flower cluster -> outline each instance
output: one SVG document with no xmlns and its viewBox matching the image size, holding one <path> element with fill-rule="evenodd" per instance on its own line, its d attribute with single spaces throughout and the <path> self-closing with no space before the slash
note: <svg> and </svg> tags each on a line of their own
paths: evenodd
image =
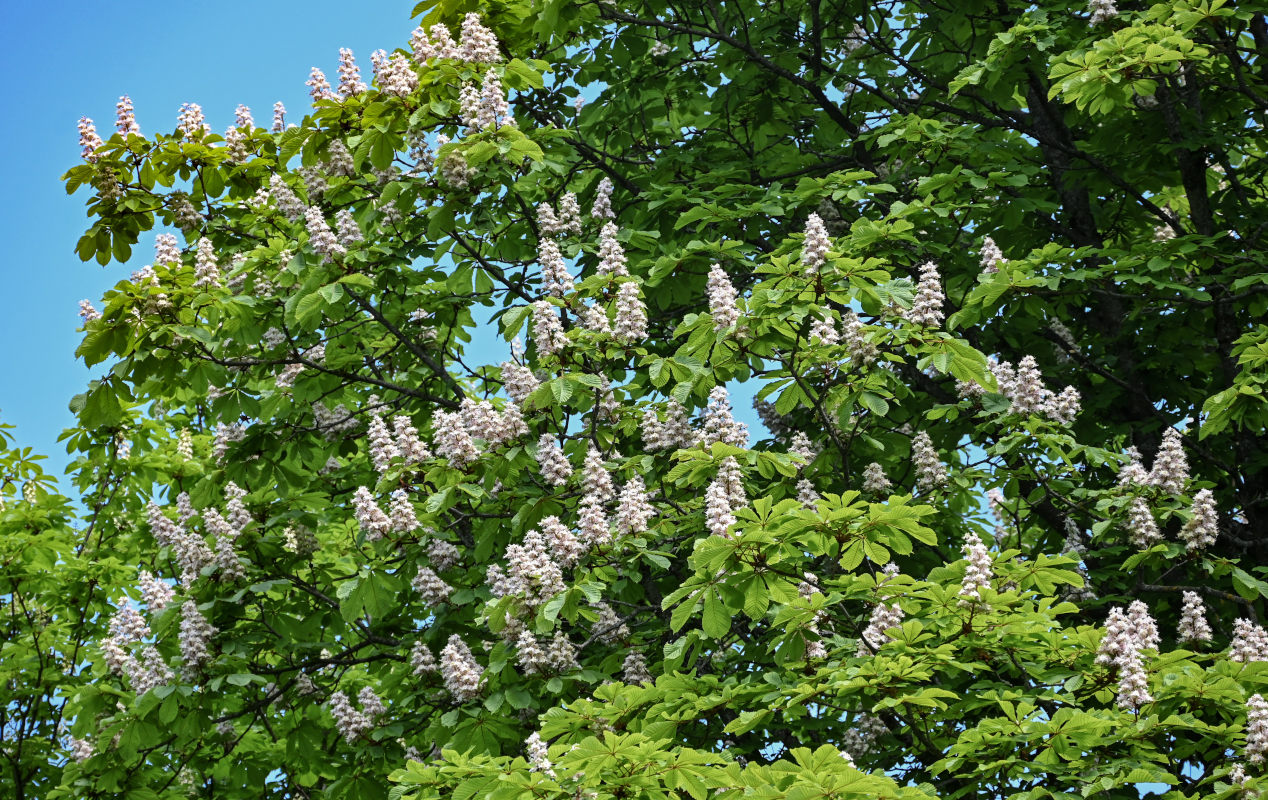
<svg viewBox="0 0 1268 800">
<path fill-rule="evenodd" d="M 627 277 L 629 273 L 626 266 L 627 260 L 624 250 L 617 238 L 618 234 L 618 229 L 614 222 L 606 222 L 600 232 L 598 256 L 600 261 L 596 269 L 597 274 L 619 277 Z"/>
<path fill-rule="evenodd" d="M 1183 594 L 1183 603 L 1182 614 L 1178 628 L 1178 640 L 1183 643 L 1198 643 L 1212 641 L 1212 629 L 1205 618 L 1204 607 L 1201 599 L 1197 593 L 1186 590 Z"/>
<path fill-rule="evenodd" d="M 707 446 L 715 442 L 719 442 L 737 447 L 746 447 L 748 442 L 748 430 L 745 424 L 736 420 L 733 416 L 726 387 L 719 385 L 711 390 L 702 420 L 701 440 Z"/>
<path fill-rule="evenodd" d="M 990 274 L 998 272 L 999 266 L 1006 261 L 1001 250 L 990 236 L 985 236 L 983 241 L 980 253 L 980 264 L 983 274 Z"/>
<path fill-rule="evenodd" d="M 590 214 L 593 219 L 616 219 L 611 206 L 611 198 L 614 187 L 612 182 L 609 178 L 603 177 L 598 185 Z"/>
<path fill-rule="evenodd" d="M 988 587 L 993 576 L 993 564 L 989 551 L 976 532 L 971 531 L 966 535 L 963 548 L 967 563 L 966 569 L 959 595 L 963 604 L 970 604 L 981 599 L 981 588 Z"/>
<path fill-rule="evenodd" d="M 549 356 L 563 349 L 567 344 L 567 338 L 556 307 L 545 301 L 535 301 L 532 306 L 532 331 L 539 355 Z"/>
<path fill-rule="evenodd" d="M 1208 489 L 1200 489 L 1193 497 L 1189 518 L 1182 527 L 1179 535 L 1190 551 L 1203 549 L 1215 543 L 1218 533 L 1218 513 L 1212 491 Z"/>
<path fill-rule="evenodd" d="M 182 618 L 180 628 L 179 643 L 182 663 L 188 670 L 196 670 L 210 658 L 208 644 L 217 631 L 199 611 L 196 602 L 188 600 L 181 606 Z"/>
<path fill-rule="evenodd" d="M 666 418 L 662 423 L 655 407 L 648 407 L 641 418 L 640 431 L 646 449 L 650 451 L 691 447 L 696 441 L 696 435 L 688 421 L 685 408 L 675 400 L 670 400 L 666 409 Z"/>
<path fill-rule="evenodd" d="M 936 327 L 941 325 L 944 317 L 942 309 L 944 298 L 938 267 L 934 262 L 930 261 L 921 266 L 914 299 L 907 315 L 908 320 L 915 324 Z"/>
<path fill-rule="evenodd" d="M 719 264 L 715 263 L 710 268 L 706 287 L 709 307 L 715 329 L 721 331 L 734 325 L 739 321 L 740 311 L 737 304 L 737 293 L 725 271 L 721 268 Z"/>
<path fill-rule="evenodd" d="M 458 635 L 450 635 L 447 645 L 441 650 L 440 670 L 445 687 L 457 701 L 464 702 L 476 698 L 483 689 L 484 683 L 482 675 L 483 670 L 475 660 L 470 649 Z"/>
<path fill-rule="evenodd" d="M 801 263 L 807 276 L 817 273 L 826 260 L 830 245 L 828 232 L 820 216 L 816 213 L 811 213 L 807 220 L 801 256 Z"/>
<path fill-rule="evenodd" d="M 1035 358 L 1028 354 L 1020 360 L 1015 369 L 1010 362 L 989 362 L 990 369 L 996 380 L 1001 394 L 1010 401 L 1010 411 L 1021 414 L 1043 414 L 1062 424 L 1071 424 L 1081 409 L 1081 398 L 1074 386 L 1068 386 L 1057 395 L 1046 388 Z"/>
<path fill-rule="evenodd" d="M 1236 662 L 1268 661 L 1268 633 L 1264 628 L 1248 619 L 1240 618 L 1234 621 L 1233 633 L 1228 660 Z"/>
<path fill-rule="evenodd" d="M 1154 701 L 1148 690 L 1147 676 L 1142 663 L 1142 650 L 1158 648 L 1159 638 L 1156 625 L 1142 602 L 1134 601 L 1126 612 L 1120 607 L 1111 608 L 1106 624 L 1106 632 L 1098 649 L 1096 663 L 1112 667 L 1118 670 L 1119 677 L 1118 706 L 1130 711 L 1138 711 L 1144 704 Z"/>
<path fill-rule="evenodd" d="M 417 574 L 412 582 L 412 586 L 422 597 L 429 606 L 436 606 L 446 601 L 453 591 L 452 587 L 440 578 L 430 567 L 420 567 Z"/>
<path fill-rule="evenodd" d="M 948 473 L 941 461 L 929 435 L 925 431 L 920 431 L 913 437 L 911 446 L 912 452 L 912 462 L 916 471 L 916 485 L 919 490 L 927 492 L 947 483 L 948 479 Z"/>
</svg>

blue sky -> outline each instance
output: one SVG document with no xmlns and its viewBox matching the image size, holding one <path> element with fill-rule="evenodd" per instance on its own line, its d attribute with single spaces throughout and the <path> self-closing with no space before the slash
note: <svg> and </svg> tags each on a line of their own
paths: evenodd
<svg viewBox="0 0 1268 800">
<path fill-rule="evenodd" d="M 79 160 L 77 121 L 82 114 L 93 118 L 104 137 L 113 131 L 115 102 L 122 93 L 131 95 L 142 131 L 173 131 L 182 102 L 199 102 L 217 133 L 232 123 L 235 105 L 245 102 L 266 125 L 274 102 L 281 100 L 296 121 L 309 105 L 305 81 L 312 65 L 334 75 L 339 47 L 352 47 L 368 77 L 370 52 L 405 45 L 414 26 L 409 14 L 414 2 L 337 3 L 324 0 L 289 2 L 219 0 L 215 3 L 123 0 L 107 3 L 72 0 L 56 3 L 9 0 L 0 4 L 0 57 L 8 85 L 8 121 L 0 130 L 0 237 L 7 244 L 2 267 L 4 304 L 0 319 L 0 421 L 17 425 L 17 441 L 51 457 L 45 467 L 59 476 L 68 460 L 56 436 L 74 421 L 66 403 L 94 376 L 72 356 L 79 339 L 77 305 L 83 297 L 96 301 L 105 289 L 144 264 L 153 238 L 144 239 L 131 265 L 80 263 L 72 248 L 86 226 L 85 195 L 66 196 L 59 177 Z"/>
</svg>

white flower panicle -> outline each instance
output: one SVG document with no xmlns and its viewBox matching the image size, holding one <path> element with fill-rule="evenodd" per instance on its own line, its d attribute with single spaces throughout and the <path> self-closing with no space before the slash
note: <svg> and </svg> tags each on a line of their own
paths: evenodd
<svg viewBox="0 0 1268 800">
<path fill-rule="evenodd" d="M 556 774 L 548 757 L 548 750 L 547 746 L 538 733 L 534 731 L 527 739 L 525 743 L 526 756 L 532 772 L 540 772 L 552 778 L 557 778 Z"/>
<path fill-rule="evenodd" d="M 372 462 L 376 471 L 381 475 L 387 471 L 393 460 L 401 457 L 401 453 L 381 416 L 377 413 L 372 413 L 368 427 L 367 436 L 369 440 L 369 450 Z"/>
<path fill-rule="evenodd" d="M 465 702 L 478 697 L 483 688 L 482 669 L 475 660 L 470 649 L 457 634 L 453 634 L 441 652 L 440 669 L 445 687 L 458 702 Z"/>
<path fill-rule="evenodd" d="M 181 260 L 181 252 L 175 235 L 165 233 L 156 235 L 155 244 L 155 264 L 165 264 L 173 266 L 180 264 Z"/>
<path fill-rule="evenodd" d="M 1154 698 L 1149 692 L 1147 674 L 1143 666 L 1139 651 L 1129 650 L 1119 665 L 1119 684 L 1116 702 L 1119 707 L 1132 712 L 1137 712 L 1145 704 L 1153 702 Z"/>
<path fill-rule="evenodd" d="M 544 672 L 548 665 L 547 654 L 542 648 L 536 636 L 527 627 L 519 631 L 515 641 L 516 653 L 516 659 L 526 675 L 535 675 Z"/>
<path fill-rule="evenodd" d="M 206 509 L 203 515 L 205 528 L 214 535 L 215 541 L 213 560 L 222 581 L 229 582 L 245 578 L 245 569 L 241 559 L 234 547 L 234 542 L 241 531 L 229 523 L 216 508 Z"/>
<path fill-rule="evenodd" d="M 438 576 L 431 568 L 421 566 L 411 584 L 429 606 L 435 606 L 445 602 L 453 592 L 453 588 Z"/>
<path fill-rule="evenodd" d="M 1001 250 L 991 236 L 985 236 L 983 241 L 980 253 L 980 263 L 982 274 L 990 274 L 998 272 L 999 266 L 1007 261 L 1006 260 Z"/>
<path fill-rule="evenodd" d="M 457 547 L 448 541 L 433 538 L 429 543 L 427 549 L 427 557 L 435 569 L 442 570 L 453 568 L 461 562 L 461 554 Z"/>
<path fill-rule="evenodd" d="M 853 310 L 848 310 L 842 315 L 841 334 L 841 340 L 847 347 L 850 359 L 854 364 L 865 366 L 875 361 L 879 354 L 877 346 L 866 338 L 863 323 Z"/>
<path fill-rule="evenodd" d="M 643 303 L 639 296 L 639 284 L 635 282 L 621 283 L 617 293 L 615 321 L 613 327 L 613 335 L 616 340 L 628 344 L 633 344 L 646 338 L 648 334 L 648 320 Z"/>
<path fill-rule="evenodd" d="M 368 715 L 364 714 L 353 707 L 346 694 L 341 691 L 335 691 L 331 696 L 328 702 L 332 716 L 334 717 L 336 730 L 342 735 L 349 744 L 373 728 L 373 724 Z"/>
<path fill-rule="evenodd" d="M 400 53 L 393 53 L 384 64 L 379 72 L 378 79 L 380 89 L 383 93 L 403 98 L 411 96 L 416 90 L 418 86 L 418 76 L 408 58 Z"/>
<path fill-rule="evenodd" d="M 555 516 L 547 516 L 539 524 L 541 531 L 547 542 L 549 551 L 558 561 L 561 567 L 567 568 L 577 563 L 585 551 L 585 547 L 573 532 L 569 529 Z"/>
<path fill-rule="evenodd" d="M 505 593 L 519 597 L 532 607 L 541 606 L 566 588 L 559 564 L 552 555 L 546 537 L 536 530 L 531 530 L 526 533 L 522 544 L 509 544 L 505 554 L 508 564 L 505 582 Z"/>
<path fill-rule="evenodd" d="M 493 32 L 482 24 L 479 15 L 469 12 L 464 18 L 460 28 L 460 44 L 458 48 L 458 56 L 461 60 L 478 63 L 499 63 L 502 59 L 498 40 Z"/>
<path fill-rule="evenodd" d="M 748 430 L 745 424 L 734 419 L 729 401 L 729 395 L 725 386 L 720 385 L 711 390 L 703 418 L 702 441 L 707 447 L 716 441 L 737 447 L 746 447 L 748 442 Z"/>
<path fill-rule="evenodd" d="M 805 234 L 800 261 L 807 277 L 817 273 L 826 260 L 827 254 L 830 248 L 830 240 L 828 232 L 820 216 L 816 213 L 811 213 L 808 218 L 805 229 Z"/>
<path fill-rule="evenodd" d="M 536 456 L 543 479 L 549 484 L 555 486 L 562 486 L 566 484 L 572 473 L 572 467 L 559 445 L 549 433 L 543 433 L 539 438 Z"/>
<path fill-rule="evenodd" d="M 598 254 L 600 261 L 596 269 L 596 273 L 602 275 L 610 275 L 614 277 L 627 277 L 629 273 L 627 267 L 627 260 L 624 250 L 617 237 L 619 230 L 614 222 L 606 222 L 601 229 Z"/>
<path fill-rule="evenodd" d="M 1168 428 L 1164 432 L 1162 441 L 1149 474 L 1148 483 L 1174 495 L 1183 494 L 1189 477 L 1189 468 L 1182 441 L 1180 432 L 1173 428 Z"/>
<path fill-rule="evenodd" d="M 539 355 L 548 356 L 560 351 L 567 345 L 567 338 L 556 307 L 545 301 L 535 301 L 532 307 L 532 324 L 533 336 Z"/>
<path fill-rule="evenodd" d="M 543 286 L 548 293 L 556 297 L 562 298 L 565 293 L 574 291 L 575 287 L 573 279 L 568 271 L 558 245 L 554 240 L 547 238 L 540 242 L 538 252 L 538 259 L 541 269 L 541 278 Z M 548 207 L 543 204 L 544 209 Z"/>
<path fill-rule="evenodd" d="M 1204 603 L 1196 592 L 1186 591 L 1183 594 L 1183 604 L 1181 617 L 1178 628 L 1178 640 L 1183 643 L 1199 643 L 1212 641 L 1213 632 L 1205 617 Z"/>
<path fill-rule="evenodd" d="M 1125 450 L 1129 460 L 1118 469 L 1118 486 L 1123 487 L 1134 485 L 1147 486 L 1149 482 L 1149 472 L 1143 468 L 1140 454 L 1136 447 L 1130 446 Z"/>
<path fill-rule="evenodd" d="M 630 652 L 624 660 L 622 667 L 622 681 L 631 684 L 654 684 L 654 677 L 649 670 L 643 655 L 637 652 Z"/>
<path fill-rule="evenodd" d="M 157 578 L 150 572 L 146 570 L 141 570 L 138 577 L 138 586 L 142 594 L 142 598 L 151 614 L 158 613 L 171 604 L 174 598 L 174 590 L 169 584 Z"/>
<path fill-rule="evenodd" d="M 79 739 L 72 736 L 69 737 L 71 757 L 75 762 L 82 762 L 93 756 L 95 752 L 95 747 L 91 740 Z"/>
<path fill-rule="evenodd" d="M 316 252 L 324 256 L 324 260 L 329 262 L 336 256 L 346 256 L 346 249 L 331 230 L 320 209 L 315 206 L 310 206 L 305 212 L 306 227 L 309 234 L 309 243 Z"/>
<path fill-rule="evenodd" d="M 480 97 L 480 128 L 490 130 L 498 128 L 500 124 L 513 124 L 506 93 L 496 72 L 491 68 L 485 75 L 483 80 Z"/>
<path fill-rule="evenodd" d="M 871 462 L 864 469 L 862 491 L 874 494 L 881 494 L 888 493 L 892 488 L 892 484 L 886 475 L 882 466 L 876 462 Z"/>
<path fill-rule="evenodd" d="M 1114 0 L 1089 0 L 1088 9 L 1090 16 L 1089 23 L 1092 25 L 1098 25 L 1113 19 L 1120 15 Z"/>
<path fill-rule="evenodd" d="M 919 490 L 928 492 L 947 483 L 948 479 L 947 471 L 939 459 L 938 453 L 926 431 L 919 431 L 912 440 L 912 462 L 916 471 L 916 485 Z"/>
<path fill-rule="evenodd" d="M 810 480 L 805 478 L 801 478 L 796 485 L 797 491 L 797 499 L 802 506 L 813 511 L 817 506 L 820 496 Z"/>
<path fill-rule="evenodd" d="M 206 121 L 201 105 L 194 103 L 184 103 L 181 107 L 178 117 L 178 127 L 185 139 L 196 139 L 210 133 L 210 128 Z"/>
<path fill-rule="evenodd" d="M 206 237 L 201 237 L 197 243 L 195 262 L 194 286 L 221 286 L 221 277 L 214 247 L 211 241 Z"/>
<path fill-rule="evenodd" d="M 818 454 L 817 450 L 812 444 L 809 438 L 804 432 L 798 431 L 793 436 L 788 452 L 799 459 L 800 463 L 799 468 L 808 465 L 814 461 Z"/>
<path fill-rule="evenodd" d="M 286 109 L 284 105 L 281 101 L 276 101 L 273 107 L 273 114 L 271 130 L 272 133 L 282 133 L 285 129 L 285 119 Z"/>
<path fill-rule="evenodd" d="M 82 320 L 85 324 L 101 317 L 102 316 L 88 299 L 84 299 L 79 302 L 79 314 Z"/>
<path fill-rule="evenodd" d="M 619 495 L 615 522 L 618 532 L 622 534 L 634 534 L 646 532 L 650 521 L 657 513 L 649 501 L 643 479 L 639 476 L 635 475 L 626 482 Z"/>
<path fill-rule="evenodd" d="M 118 131 L 125 139 L 132 134 L 141 135 L 141 130 L 137 123 L 131 98 L 125 94 L 120 97 L 116 105 L 116 127 Z"/>
<path fill-rule="evenodd" d="M 563 227 L 554 210 L 549 203 L 543 202 L 537 206 L 538 224 L 540 235 L 548 237 L 558 235 L 563 231 Z"/>
<path fill-rule="evenodd" d="M 614 486 L 610 475 L 605 467 L 602 454 L 595 446 L 592 441 L 588 447 L 583 466 L 583 484 L 587 495 L 604 502 L 612 499 L 614 492 Z"/>
<path fill-rule="evenodd" d="M 356 64 L 353 52 L 347 48 L 340 48 L 338 69 L 339 79 L 339 86 L 338 91 L 340 96 L 346 99 L 366 91 L 366 85 L 361 78 L 359 66 Z"/>
<path fill-rule="evenodd" d="M 433 446 L 437 455 L 448 460 L 451 466 L 457 469 L 463 469 L 477 459 L 479 454 L 466 427 L 463 416 L 456 412 L 437 411 L 433 417 L 434 432 L 433 439 Z"/>
<path fill-rule="evenodd" d="M 835 321 L 829 313 L 824 313 L 815 317 L 810 324 L 808 335 L 811 341 L 817 341 L 821 344 L 828 346 L 833 346 L 840 343 L 840 334 L 836 327 Z"/>
<path fill-rule="evenodd" d="M 706 526 L 712 535 L 730 539 L 728 532 L 730 527 L 736 523 L 736 519 L 733 513 L 729 491 L 725 482 L 716 478 L 708 486 L 705 496 L 705 512 Z"/>
<path fill-rule="evenodd" d="M 737 293 L 728 276 L 719 264 L 715 263 L 711 266 L 708 276 L 706 289 L 709 307 L 715 330 L 721 331 L 734 325 L 739 321 L 740 311 L 737 304 Z"/>
<path fill-rule="evenodd" d="M 424 642 L 418 640 L 413 646 L 410 656 L 410 663 L 413 673 L 420 677 L 438 671 L 439 667 L 434 655 Z"/>
<path fill-rule="evenodd" d="M 944 317 L 943 310 L 944 296 L 937 265 L 930 261 L 921 265 L 919 279 L 917 283 L 915 296 L 907 318 L 914 324 L 936 327 L 941 325 Z"/>
<path fill-rule="evenodd" d="M 576 656 L 576 649 L 562 630 L 557 630 L 546 650 L 546 662 L 554 670 L 561 673 L 581 669 Z"/>
<path fill-rule="evenodd" d="M 373 496 L 369 488 L 365 486 L 358 486 L 353 495 L 354 515 L 362 530 L 366 532 L 366 539 L 372 541 L 381 539 L 392 530 L 392 520 L 382 510 Z"/>
<path fill-rule="evenodd" d="M 558 221 L 560 228 L 560 232 L 579 236 L 582 232 L 582 222 L 580 205 L 576 192 L 567 192 L 560 198 Z"/>
<path fill-rule="evenodd" d="M 397 488 L 392 492 L 389 513 L 391 529 L 394 532 L 407 534 L 417 530 L 420 526 L 413 504 L 406 489 Z"/>
<path fill-rule="evenodd" d="M 611 533 L 609 519 L 603 507 L 603 501 L 595 496 L 587 494 L 582 497 L 578 512 L 578 519 L 577 523 L 579 538 L 586 546 L 595 547 L 607 544 L 611 541 Z"/>
<path fill-rule="evenodd" d="M 1145 602 L 1137 600 L 1130 604 L 1127 612 L 1128 618 L 1133 626 L 1138 644 L 1138 649 L 1158 649 L 1161 641 L 1158 629 L 1155 621 L 1150 614 Z"/>
<path fill-rule="evenodd" d="M 614 187 L 609 177 L 603 177 L 598 185 L 595 198 L 593 202 L 590 214 L 593 219 L 616 219 L 611 206 L 611 198 Z"/>
<path fill-rule="evenodd" d="M 1203 489 L 1195 493 L 1190 509 L 1191 518 L 1185 522 L 1180 531 L 1179 536 L 1186 543 L 1187 549 L 1191 551 L 1203 549 L 1215 543 L 1218 535 L 1218 513 L 1213 494 L 1210 489 Z"/>
<path fill-rule="evenodd" d="M 598 613 L 598 618 L 592 630 L 592 635 L 604 644 L 611 646 L 619 645 L 630 638 L 631 632 L 628 626 L 623 622 L 610 605 L 603 601 L 599 601 L 593 605 Z"/>
<path fill-rule="evenodd" d="M 1259 694 L 1254 694 L 1247 700 L 1247 717 L 1245 755 L 1248 761 L 1253 764 L 1262 764 L 1268 754 L 1268 702 Z"/>
<path fill-rule="evenodd" d="M 270 176 L 269 192 L 276 206 L 287 218 L 293 221 L 305 216 L 306 208 L 303 203 L 290 187 L 277 175 Z"/>
<path fill-rule="evenodd" d="M 1145 550 L 1162 540 L 1162 536 L 1148 504 L 1143 498 L 1135 497 L 1129 507 L 1128 527 L 1131 543 L 1138 549 Z"/>
<path fill-rule="evenodd" d="M 510 361 L 503 361 L 500 366 L 503 386 L 509 396 L 516 402 L 522 402 L 540 386 L 540 382 L 529 367 Z"/>
<path fill-rule="evenodd" d="M 407 465 L 414 465 L 431 458 L 432 454 L 420 437 L 417 430 L 408 416 L 402 415 L 396 415 L 393 419 L 393 427 L 396 437 L 396 449 Z"/>
<path fill-rule="evenodd" d="M 962 604 L 982 599 L 980 591 L 983 587 L 989 587 L 993 574 L 993 564 L 989 551 L 976 532 L 971 531 L 965 537 L 963 549 L 967 562 L 964 578 L 959 594 Z"/>
<path fill-rule="evenodd" d="M 1268 661 L 1268 633 L 1264 628 L 1245 618 L 1238 618 L 1234 623 L 1232 640 L 1230 645 L 1229 660 L 1241 663 L 1259 661 Z"/>
<path fill-rule="evenodd" d="M 868 655 L 872 650 L 877 650 L 892 638 L 886 631 L 901 626 L 905 615 L 899 604 L 889 604 L 881 603 L 873 608 L 867 625 L 862 634 L 857 653 L 859 656 Z"/>
<path fill-rule="evenodd" d="M 675 399 L 668 403 L 666 420 L 661 422 L 654 407 L 648 407 L 641 416 L 640 431 L 646 450 L 652 451 L 692 446 L 695 441 L 695 435 L 688 422 L 685 409 Z"/>
<path fill-rule="evenodd" d="M 351 211 L 347 209 L 342 209 L 336 213 L 336 223 L 337 237 L 340 244 L 347 247 L 364 240 L 362 232 Z"/>
<path fill-rule="evenodd" d="M 314 101 L 329 100 L 337 100 L 338 96 L 332 91 L 331 86 L 323 71 L 316 67 L 311 67 L 309 79 L 305 82 L 309 89 L 310 95 Z"/>
<path fill-rule="evenodd" d="M 130 659 L 126 670 L 126 674 L 133 691 L 139 696 L 153 689 L 170 684 L 176 678 L 171 670 L 163 660 L 156 647 L 152 645 L 145 645 L 142 649 L 140 659 Z"/>
<path fill-rule="evenodd" d="M 85 116 L 80 118 L 77 124 L 79 132 L 79 141 L 81 148 L 81 157 L 86 161 L 93 163 L 99 160 L 96 151 L 103 143 L 91 118 Z"/>
<path fill-rule="evenodd" d="M 196 670 L 211 658 L 208 646 L 211 639 L 217 631 L 199 611 L 196 603 L 188 599 L 181 607 L 182 618 L 180 626 L 179 641 L 182 663 L 187 669 Z"/>
</svg>

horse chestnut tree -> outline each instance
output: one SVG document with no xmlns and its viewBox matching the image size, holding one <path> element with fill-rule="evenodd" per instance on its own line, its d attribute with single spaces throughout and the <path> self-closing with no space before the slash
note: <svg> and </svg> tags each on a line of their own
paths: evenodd
<svg viewBox="0 0 1268 800">
<path fill-rule="evenodd" d="M 3 451 L 4 794 L 24 798 L 828 798 L 1254 796 L 1268 751 L 1266 604 L 1268 279 L 1264 264 L 1268 22 L 1257 3 L 726 2 L 424 1 L 407 45 L 309 75 L 313 108 L 260 125 L 244 106 L 221 136 L 192 102 L 162 131 L 122 98 L 115 132 L 80 121 L 83 162 L 66 173 L 67 188 L 89 198 L 82 259 L 141 263 L 101 299 L 83 303 L 82 360 L 104 371 L 73 404 L 71 503 L 18 447 Z M 734 407 L 753 396 L 760 425 Z"/>
</svg>

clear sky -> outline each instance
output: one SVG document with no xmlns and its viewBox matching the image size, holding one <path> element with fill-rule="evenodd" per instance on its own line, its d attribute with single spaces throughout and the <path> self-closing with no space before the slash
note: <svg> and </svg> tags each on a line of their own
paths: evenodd
<svg viewBox="0 0 1268 800">
<path fill-rule="evenodd" d="M 51 457 L 45 468 L 60 476 L 68 459 L 56 436 L 74 421 L 66 403 L 94 376 L 72 356 L 79 340 L 77 302 L 85 297 L 95 302 L 106 289 L 146 263 L 153 236 L 143 239 L 130 265 L 81 263 L 72 249 L 86 226 L 85 193 L 67 197 L 59 176 L 80 161 L 76 122 L 82 114 L 93 118 L 104 139 L 114 131 L 115 102 L 122 93 L 131 95 L 142 132 L 173 131 L 182 102 L 201 103 L 213 130 L 221 133 L 232 121 L 237 103 L 250 105 L 258 121 L 268 124 L 273 103 L 281 99 L 297 121 L 309 106 L 305 81 L 313 65 L 334 76 L 340 46 L 354 49 L 365 77 L 370 74 L 369 54 L 375 49 L 405 46 L 413 29 L 412 2 L 335 3 L 328 0 L 219 0 L 215 3 L 186 0 L 115 0 L 111 2 L 4 0 L 0 4 L 0 57 L 9 99 L 0 137 L 0 241 L 5 241 L 0 288 L 0 421 L 17 425 L 17 441 Z"/>
</svg>

